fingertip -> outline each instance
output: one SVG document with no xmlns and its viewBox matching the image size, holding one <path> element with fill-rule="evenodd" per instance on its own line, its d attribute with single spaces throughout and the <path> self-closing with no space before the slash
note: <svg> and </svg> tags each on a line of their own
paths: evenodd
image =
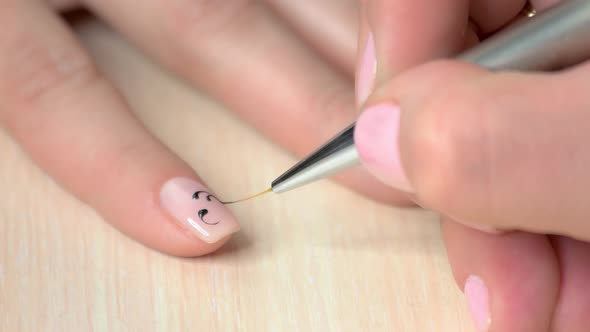
<svg viewBox="0 0 590 332">
<path fill-rule="evenodd" d="M 517 232 L 507 233 L 500 236 L 483 233 L 467 227 L 448 219 L 443 225 L 443 233 L 449 259 L 457 284 L 464 289 L 468 306 L 476 327 L 486 327 L 490 331 L 543 331 L 548 330 L 557 297 L 559 281 L 559 268 L 551 245 L 546 236 Z"/>
<path fill-rule="evenodd" d="M 207 200 L 208 195 L 215 195 L 199 180 L 188 172 L 184 175 L 169 177 L 165 180 L 158 181 L 157 177 L 143 180 L 153 183 L 130 183 L 128 187 L 123 186 L 118 189 L 119 195 L 119 204 L 114 203 L 118 198 L 112 197 L 106 200 L 94 201 L 93 206 L 112 224 L 131 238 L 153 249 L 169 255 L 181 257 L 195 257 L 209 254 L 221 248 L 231 239 L 233 234 L 239 231 L 240 227 L 233 213 L 212 196 Z M 198 199 L 192 197 L 199 191 Z M 121 204 L 123 196 L 125 204 Z"/>
<path fill-rule="evenodd" d="M 181 245 L 176 245 L 171 246 L 169 245 L 157 250 L 163 253 L 173 256 L 177 257 L 192 258 L 206 256 L 215 252 L 226 246 L 229 241 L 231 241 L 232 237 L 231 235 L 224 238 L 214 243 L 208 243 L 201 241 L 196 241 L 188 235 L 186 238 L 187 241 L 182 241 L 188 244 Z"/>
<path fill-rule="evenodd" d="M 468 205 L 472 198 L 461 192 L 463 182 L 473 170 L 462 168 L 461 162 L 470 162 L 469 158 L 479 155 L 472 153 L 472 149 L 478 147 L 464 138 L 471 134 L 478 134 L 477 121 L 480 113 L 463 105 L 469 101 L 474 84 L 469 84 L 487 72 L 471 65 L 449 60 L 438 60 L 408 71 L 381 86 L 369 99 L 369 106 L 360 116 L 355 127 L 355 143 L 362 162 L 373 175 L 385 183 L 406 192 L 416 193 L 421 205 L 446 214 L 454 212 L 459 204 Z"/>
</svg>

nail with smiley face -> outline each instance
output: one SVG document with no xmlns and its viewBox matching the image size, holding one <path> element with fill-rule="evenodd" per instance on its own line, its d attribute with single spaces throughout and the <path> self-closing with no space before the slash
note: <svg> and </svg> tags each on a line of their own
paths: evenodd
<svg viewBox="0 0 590 332">
<path fill-rule="evenodd" d="M 161 204 L 181 226 L 197 236 L 204 241 L 208 243 L 214 243 L 238 231 L 240 227 L 232 213 L 202 184 L 189 178 L 175 178 L 166 182 L 163 186 L 160 192 L 160 196 Z"/>
</svg>

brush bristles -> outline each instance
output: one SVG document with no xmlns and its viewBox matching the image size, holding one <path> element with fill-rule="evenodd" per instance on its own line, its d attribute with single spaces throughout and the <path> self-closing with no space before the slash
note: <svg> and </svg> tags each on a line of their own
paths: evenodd
<svg viewBox="0 0 590 332">
<path fill-rule="evenodd" d="M 256 198 L 272 191 L 272 188 L 268 188 L 268 189 L 256 194 L 239 200 L 226 202 L 221 202 L 226 205 L 231 204 L 237 203 L 249 200 L 255 198 Z"/>
</svg>

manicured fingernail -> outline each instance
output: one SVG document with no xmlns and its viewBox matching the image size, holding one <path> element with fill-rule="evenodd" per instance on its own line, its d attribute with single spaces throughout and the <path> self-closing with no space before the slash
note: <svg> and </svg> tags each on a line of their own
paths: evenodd
<svg viewBox="0 0 590 332">
<path fill-rule="evenodd" d="M 207 243 L 214 243 L 238 231 L 240 227 L 232 213 L 202 184 L 189 178 L 179 178 L 172 178 L 164 184 L 160 192 L 160 196 L 161 204 L 180 225 L 194 234 Z"/>
<path fill-rule="evenodd" d="M 374 40 L 373 34 L 369 33 L 363 53 L 359 63 L 359 67 L 357 75 L 356 88 L 357 105 L 362 105 L 366 100 L 372 91 L 376 75 L 377 64 L 376 60 Z"/>
<path fill-rule="evenodd" d="M 399 107 L 389 104 L 378 104 L 367 109 L 361 114 L 356 123 L 354 137 L 356 147 L 363 163 L 370 172 L 376 177 L 385 183 L 402 191 L 413 192 L 411 185 L 406 176 L 401 163 L 399 152 L 398 143 L 400 116 L 400 111 Z"/>
<path fill-rule="evenodd" d="M 489 303 L 489 294 L 488 289 L 481 278 L 472 275 L 467 278 L 464 287 L 464 293 L 466 297 L 469 310 L 475 325 L 477 331 L 482 332 L 488 331 L 491 324 L 491 317 Z"/>
</svg>

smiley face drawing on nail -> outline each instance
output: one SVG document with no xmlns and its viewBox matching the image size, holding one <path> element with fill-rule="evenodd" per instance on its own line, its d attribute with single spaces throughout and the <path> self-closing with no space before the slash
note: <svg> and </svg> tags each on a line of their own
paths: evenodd
<svg viewBox="0 0 590 332">
<path fill-rule="evenodd" d="M 198 191 L 193 194 L 192 199 L 202 201 L 203 207 L 198 210 L 197 214 L 200 220 L 204 223 L 208 225 L 215 225 L 219 224 L 222 220 L 218 220 L 212 223 L 210 220 L 215 219 L 209 215 L 209 209 L 205 208 L 207 204 L 221 204 L 221 202 L 213 195 L 206 191 Z M 212 200 L 212 198 L 216 200 L 217 203 Z M 205 217 L 208 216 L 210 217 Z"/>
</svg>

